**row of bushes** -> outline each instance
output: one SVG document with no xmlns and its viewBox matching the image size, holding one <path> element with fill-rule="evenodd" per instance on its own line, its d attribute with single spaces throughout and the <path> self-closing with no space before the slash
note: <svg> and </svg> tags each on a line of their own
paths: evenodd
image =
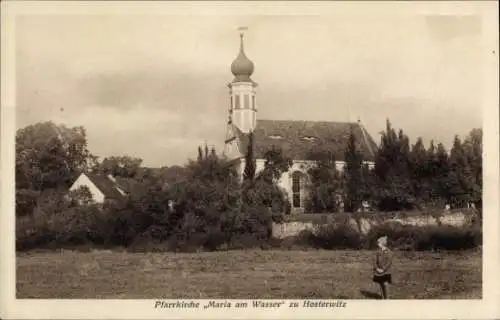
<svg viewBox="0 0 500 320">
<path fill-rule="evenodd" d="M 417 250 L 442 249 L 469 249 L 481 244 L 482 236 L 479 218 L 468 227 L 435 226 L 415 227 L 393 222 L 376 227 L 366 236 L 362 235 L 349 224 L 348 214 L 334 215 L 335 219 L 315 232 L 304 232 L 297 237 L 283 241 L 272 239 L 272 223 L 282 221 L 281 208 L 274 211 L 262 205 L 268 192 L 260 195 L 266 184 L 250 184 L 243 189 L 243 202 L 238 204 L 239 190 L 222 183 L 213 183 L 206 186 L 200 183 L 182 187 L 183 195 L 174 197 L 179 200 L 174 209 L 169 209 L 169 194 L 158 188 L 150 188 L 121 204 L 113 203 L 102 206 L 91 202 L 88 190 L 73 192 L 69 197 L 57 190 L 46 192 L 39 199 L 31 215 L 17 217 L 16 232 L 17 250 L 25 250 L 47 247 L 55 248 L 81 246 L 124 247 L 135 250 L 152 250 L 159 247 L 162 251 L 226 250 L 259 247 L 286 247 L 290 244 L 325 249 L 352 249 L 373 248 L 376 239 L 381 235 L 387 235 L 391 241 L 390 245 L 398 249 Z M 208 200 L 199 194 L 209 194 Z"/>
<path fill-rule="evenodd" d="M 272 222 L 275 216 L 270 212 L 248 209 L 245 214 L 233 215 L 227 212 L 219 214 L 220 223 L 206 224 L 206 217 L 200 216 L 190 212 L 179 217 L 174 215 L 157 217 L 150 215 L 141 214 L 133 205 L 104 207 L 95 204 L 87 205 L 73 205 L 62 200 L 61 203 L 54 204 L 43 208 L 36 208 L 31 215 L 16 218 L 16 250 L 46 249 L 88 247 L 112 248 L 121 247 L 133 250 L 149 251 L 159 247 L 162 251 L 190 252 L 199 250 L 210 251 L 225 249 L 239 249 L 259 246 L 268 241 L 272 233 Z"/>
<path fill-rule="evenodd" d="M 326 249 L 375 249 L 377 246 L 377 239 L 382 236 L 388 236 L 388 243 L 390 247 L 396 250 L 409 250 L 416 251 L 439 250 L 464 250 L 476 248 L 482 245 L 482 229 L 479 223 L 472 224 L 464 227 L 444 226 L 419 226 L 405 225 L 398 223 L 388 223 L 379 226 L 373 227 L 367 235 L 362 235 L 350 226 L 346 224 L 336 225 L 328 225 L 319 227 L 315 233 L 309 230 L 302 231 L 299 235 L 290 238 L 284 241 L 288 247 L 306 246 L 315 248 Z"/>
<path fill-rule="evenodd" d="M 259 247 L 263 249 L 275 248 L 286 249 L 307 247 L 330 250 L 341 249 L 376 249 L 376 239 L 384 235 L 388 236 L 390 247 L 399 250 L 460 250 L 471 249 L 482 245 L 482 230 L 480 221 L 464 227 L 443 226 L 414 226 L 397 223 L 388 223 L 373 227 L 367 235 L 363 235 L 346 223 L 331 224 L 319 227 L 316 231 L 302 231 L 299 235 L 285 239 L 271 239 L 271 224 L 267 231 L 251 233 L 239 233 L 227 234 L 216 228 L 187 235 L 183 233 L 173 233 L 165 237 L 161 235 L 166 231 L 160 225 L 152 225 L 139 232 L 131 228 L 138 227 L 127 222 L 127 216 L 119 213 L 111 214 L 92 206 L 88 207 L 71 207 L 58 214 L 47 214 L 43 212 L 36 212 L 31 216 L 18 219 L 16 237 L 17 250 L 27 250 L 37 248 L 52 248 L 88 246 L 95 247 L 125 247 L 129 250 L 138 251 L 166 251 L 183 252 L 243 249 Z"/>
</svg>

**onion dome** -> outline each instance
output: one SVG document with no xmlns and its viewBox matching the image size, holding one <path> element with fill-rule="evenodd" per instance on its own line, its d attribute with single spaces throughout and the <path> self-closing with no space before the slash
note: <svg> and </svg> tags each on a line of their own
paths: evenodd
<svg viewBox="0 0 500 320">
<path fill-rule="evenodd" d="M 240 51 L 238 55 L 231 65 L 231 72 L 235 77 L 233 82 L 253 82 L 250 77 L 253 73 L 254 69 L 254 65 L 252 61 L 245 55 L 243 41 L 243 34 L 240 34 Z"/>
</svg>

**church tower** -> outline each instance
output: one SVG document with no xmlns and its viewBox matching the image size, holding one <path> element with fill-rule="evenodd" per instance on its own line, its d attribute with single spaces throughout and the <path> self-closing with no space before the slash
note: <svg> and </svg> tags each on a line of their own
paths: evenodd
<svg viewBox="0 0 500 320">
<path fill-rule="evenodd" d="M 254 64 L 246 55 L 244 51 L 243 28 L 240 28 L 240 50 L 238 55 L 231 65 L 231 71 L 234 76 L 234 78 L 232 82 L 228 84 L 230 100 L 229 117 L 231 122 L 243 133 L 248 133 L 254 130 L 256 125 L 256 113 L 257 113 L 255 89 L 258 85 L 251 79 L 254 69 Z"/>
</svg>

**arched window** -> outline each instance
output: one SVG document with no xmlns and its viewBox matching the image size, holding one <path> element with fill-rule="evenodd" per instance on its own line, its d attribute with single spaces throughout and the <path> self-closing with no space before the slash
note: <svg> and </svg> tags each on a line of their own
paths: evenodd
<svg viewBox="0 0 500 320">
<path fill-rule="evenodd" d="M 255 96 L 256 95 L 252 95 L 252 109 L 254 110 L 258 109 L 256 107 Z"/>
<path fill-rule="evenodd" d="M 301 190 L 300 181 L 301 177 L 301 173 L 297 171 L 295 171 L 292 175 L 292 204 L 294 208 L 299 208 L 301 207 L 300 188 Z"/>
</svg>

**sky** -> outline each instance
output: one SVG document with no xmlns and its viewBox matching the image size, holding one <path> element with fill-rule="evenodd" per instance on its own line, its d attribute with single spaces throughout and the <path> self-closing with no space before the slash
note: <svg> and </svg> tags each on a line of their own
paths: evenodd
<svg viewBox="0 0 500 320">
<path fill-rule="evenodd" d="M 464 136 L 473 128 L 482 125 L 481 76 L 481 21 L 479 16 L 432 16 L 404 14 L 331 16 L 325 15 L 176 15 L 163 13 L 155 15 L 35 15 L 17 16 L 16 25 L 16 128 L 42 121 L 52 121 L 70 126 L 84 126 L 87 130 L 89 150 L 98 156 L 127 155 L 143 158 L 143 165 L 158 167 L 166 165 L 183 164 L 197 154 L 197 146 L 206 142 L 222 152 L 229 104 L 227 83 L 231 81 L 230 65 L 239 51 L 238 26 L 248 26 L 245 38 L 245 52 L 256 66 L 252 78 L 260 85 L 257 89 L 258 119 L 344 121 L 354 122 L 359 118 L 377 142 L 388 117 L 396 128 L 403 128 L 413 143 L 419 135 L 427 142 L 432 139 L 442 142 L 449 147 L 455 133 Z"/>
</svg>

